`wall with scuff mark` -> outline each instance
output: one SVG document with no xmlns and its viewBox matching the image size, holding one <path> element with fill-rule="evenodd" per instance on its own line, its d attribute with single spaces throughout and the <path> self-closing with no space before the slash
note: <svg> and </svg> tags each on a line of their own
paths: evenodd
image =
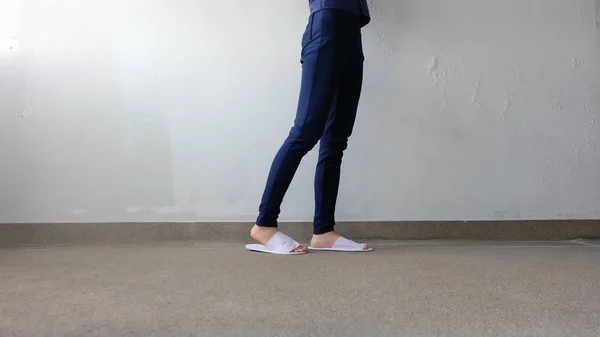
<svg viewBox="0 0 600 337">
<path fill-rule="evenodd" d="M 0 222 L 167 221 L 253 221 L 272 157 L 289 130 L 294 116 L 300 77 L 300 40 L 307 18 L 307 1 L 255 0 L 208 1 L 128 0 L 79 1 L 69 0 L 2 0 L 0 8 Z M 338 210 L 338 220 L 447 220 L 600 218 L 600 151 L 599 147 L 600 103 L 600 30 L 595 26 L 597 0 L 399 0 L 372 1 L 373 23 L 365 29 L 366 78 L 356 129 L 345 158 Z M 283 205 L 283 220 L 308 220 L 312 218 L 313 172 L 316 159 L 314 152 L 305 159 Z"/>
</svg>

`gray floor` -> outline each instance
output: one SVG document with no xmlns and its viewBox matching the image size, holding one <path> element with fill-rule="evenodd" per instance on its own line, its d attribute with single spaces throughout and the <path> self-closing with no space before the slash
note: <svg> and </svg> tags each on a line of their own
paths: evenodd
<svg viewBox="0 0 600 337">
<path fill-rule="evenodd" d="M 241 245 L 177 243 L 142 246 L 88 246 L 0 249 L 0 336 L 363 336 L 600 336 L 600 243 L 580 241 L 576 242 L 514 243 L 410 242 L 375 243 L 376 252 L 364 254 L 340 253 L 312 253 L 305 256 L 285 257 L 246 252 Z"/>
</svg>

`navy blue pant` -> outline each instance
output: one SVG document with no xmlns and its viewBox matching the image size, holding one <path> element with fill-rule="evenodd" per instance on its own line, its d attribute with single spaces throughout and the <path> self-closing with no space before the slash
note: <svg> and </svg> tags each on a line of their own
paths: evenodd
<svg viewBox="0 0 600 337">
<path fill-rule="evenodd" d="M 323 234 L 334 230 L 335 220 L 334 216 L 340 178 L 340 170 L 343 154 L 354 125 L 362 86 L 364 57 L 362 49 L 360 16 L 348 11 L 329 9 L 323 9 L 311 15 L 302 42 L 302 78 L 299 102 L 294 124 L 287 138 L 278 152 L 272 164 L 260 206 L 257 226 L 276 227 L 282 201 L 302 158 L 320 141 L 320 148 L 314 183 L 315 195 L 314 234 Z"/>
</svg>

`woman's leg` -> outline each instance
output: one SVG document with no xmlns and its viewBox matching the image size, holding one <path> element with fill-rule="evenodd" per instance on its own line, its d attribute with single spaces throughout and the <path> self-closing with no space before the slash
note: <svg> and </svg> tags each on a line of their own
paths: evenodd
<svg viewBox="0 0 600 337">
<path fill-rule="evenodd" d="M 315 178 L 315 209 L 313 237 L 310 244 L 314 248 L 331 248 L 340 237 L 334 230 L 335 222 L 335 210 L 338 193 L 343 152 L 347 147 L 348 139 L 352 133 L 362 89 L 364 57 L 362 47 L 360 24 L 355 20 L 350 19 L 346 27 L 346 33 L 344 43 L 347 49 L 347 59 L 343 70 L 335 101 L 329 114 L 324 133 L 321 139 L 319 155 Z M 369 250 L 368 246 L 364 245 L 362 249 Z"/>
<path fill-rule="evenodd" d="M 335 104 L 329 115 L 320 145 L 319 157 L 316 169 L 315 180 L 315 199 L 314 234 L 323 234 L 334 231 L 335 221 L 335 211 L 339 185 L 343 151 L 347 148 L 348 140 L 352 132 L 357 112 L 361 91 L 363 76 L 363 64 L 361 59 L 347 65 L 343 72 Z"/>
<path fill-rule="evenodd" d="M 305 36 L 307 41 L 303 48 L 302 61 L 303 65 L 300 95 L 297 112 L 294 124 L 287 138 L 279 150 L 271 166 L 259 210 L 259 215 L 256 223 L 258 227 L 277 227 L 277 221 L 280 211 L 280 206 L 301 160 L 316 144 L 322 136 L 331 110 L 335 100 L 346 58 L 345 51 L 335 39 L 323 33 L 323 28 L 331 25 L 334 19 L 327 9 L 312 15 L 309 31 Z"/>
</svg>

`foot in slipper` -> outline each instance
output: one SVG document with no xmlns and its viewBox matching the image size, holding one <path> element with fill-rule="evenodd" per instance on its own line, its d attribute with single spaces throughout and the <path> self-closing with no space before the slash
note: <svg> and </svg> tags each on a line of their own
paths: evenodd
<svg viewBox="0 0 600 337">
<path fill-rule="evenodd" d="M 251 237 L 262 244 L 251 244 L 246 246 L 246 249 L 253 251 L 282 255 L 294 255 L 307 254 L 308 248 L 301 245 L 286 235 L 282 233 L 275 227 L 261 227 L 255 225 L 251 231 Z"/>
<path fill-rule="evenodd" d="M 335 232 L 330 232 L 325 234 L 319 235 L 313 235 L 311 242 L 310 250 L 321 251 L 329 251 L 352 252 L 369 252 L 374 250 L 367 245 L 362 243 L 357 243 L 353 241 L 347 239 L 341 236 Z"/>
</svg>

